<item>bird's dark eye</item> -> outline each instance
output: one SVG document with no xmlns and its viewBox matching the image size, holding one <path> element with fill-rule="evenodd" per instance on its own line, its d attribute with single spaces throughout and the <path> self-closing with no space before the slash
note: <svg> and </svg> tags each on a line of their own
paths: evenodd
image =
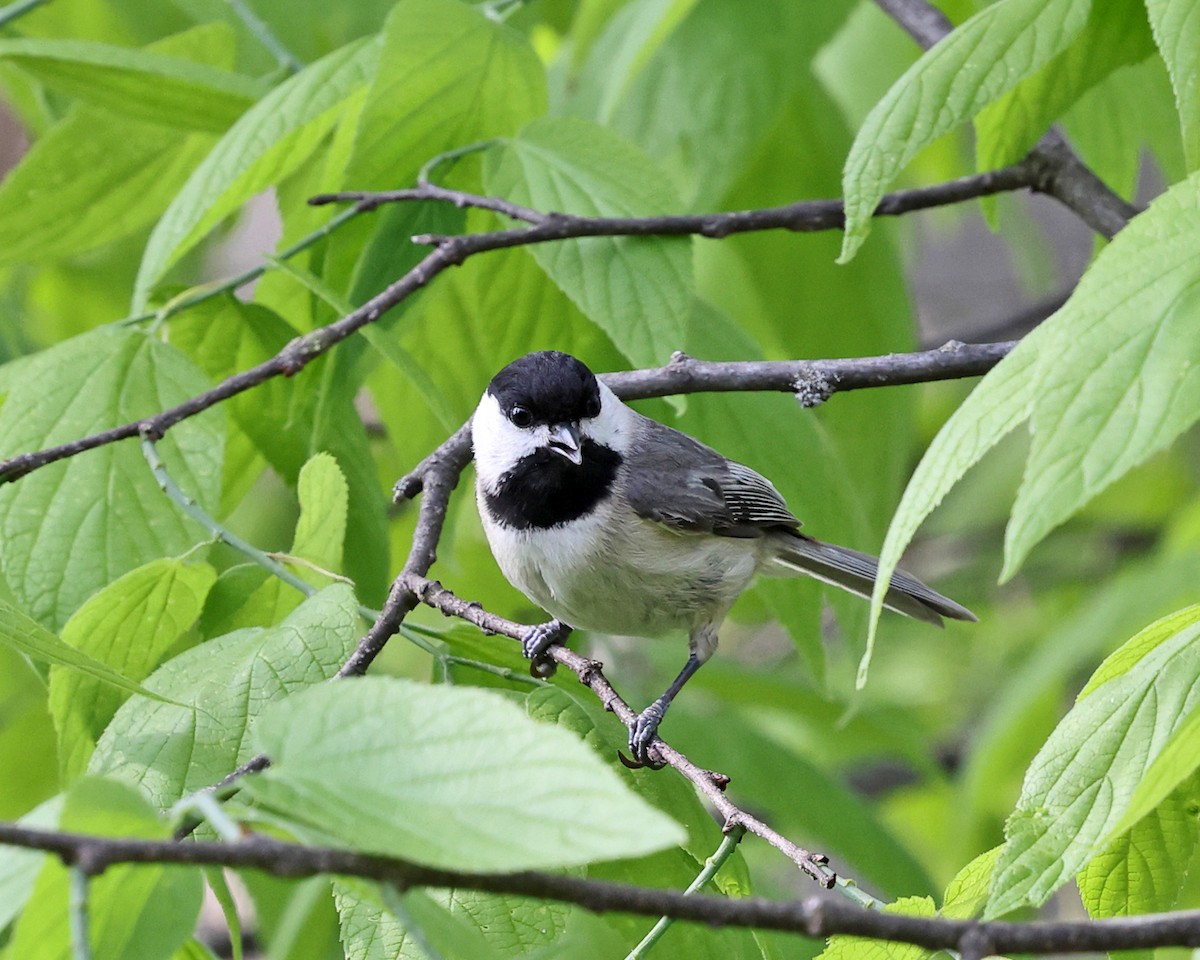
<svg viewBox="0 0 1200 960">
<path fill-rule="evenodd" d="M 601 402 L 599 397 L 592 397 L 587 402 L 585 409 L 585 414 L 586 418 L 595 418 L 601 413 Z"/>
<path fill-rule="evenodd" d="M 521 428 L 529 427 L 533 422 L 533 415 L 531 411 L 520 405 L 515 405 L 510 408 L 508 416 L 511 422 L 515 425 Z"/>
</svg>

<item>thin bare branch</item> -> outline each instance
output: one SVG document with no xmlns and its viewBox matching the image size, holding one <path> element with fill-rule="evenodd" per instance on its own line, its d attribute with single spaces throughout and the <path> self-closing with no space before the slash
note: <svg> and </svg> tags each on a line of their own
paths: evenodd
<svg viewBox="0 0 1200 960">
<path fill-rule="evenodd" d="M 1074 212 L 1092 229 L 1110 239 L 1140 211 L 1117 194 L 1080 160 L 1057 130 L 1050 130 L 1019 165 L 1033 173 L 1032 189 L 1054 197 Z M 953 26 L 943 13 L 927 0 L 876 0 L 877 5 L 896 21 L 924 49 L 928 50 L 952 31 Z"/>
<path fill-rule="evenodd" d="M 651 748 L 662 761 L 687 779 L 702 792 L 724 820 L 726 830 L 740 827 L 775 846 L 803 871 L 824 886 L 832 888 L 837 878 L 824 857 L 801 848 L 755 817 L 738 807 L 724 793 L 730 779 L 726 775 L 699 767 L 680 751 L 656 736 Z M 439 583 L 421 576 L 402 576 L 407 587 L 417 599 L 448 616 L 454 616 L 472 623 L 487 633 L 506 636 L 519 642 L 531 628 L 486 611 L 480 604 L 461 599 Z M 548 653 L 555 661 L 573 671 L 584 685 L 588 686 L 605 708 L 631 729 L 638 715 L 623 699 L 604 676 L 601 663 L 583 656 L 564 646 L 553 646 Z"/>
<path fill-rule="evenodd" d="M 736 899 L 620 884 L 534 871 L 504 874 L 476 874 L 430 868 L 399 859 L 285 842 L 259 835 L 238 843 L 121 839 L 24 828 L 0 822 L 0 844 L 46 851 L 92 876 L 117 863 L 156 863 L 253 869 L 289 878 L 328 874 L 360 877 L 387 883 L 403 890 L 418 886 L 481 890 L 577 904 L 595 912 L 614 911 L 652 917 L 663 916 L 715 926 L 749 927 L 790 932 L 813 938 L 842 934 L 909 943 L 929 949 L 952 949 L 971 956 L 1017 953 L 1073 953 L 1175 946 L 1200 947 L 1200 910 L 1112 919 L 1025 923 L 913 917 L 862 908 L 825 894 L 792 901 L 775 901 L 754 897 Z"/>
<path fill-rule="evenodd" d="M 621 399 L 632 400 L 702 392 L 768 391 L 793 393 L 804 406 L 817 406 L 837 392 L 978 376 L 987 372 L 1016 346 L 1016 341 L 976 344 L 951 341 L 939 348 L 911 353 L 854 358 L 814 360 L 713 362 L 700 360 L 678 353 L 664 367 L 602 374 L 602 379 Z M 469 421 L 394 486 L 396 501 L 411 499 L 423 490 L 426 474 L 443 471 L 449 463 L 470 462 L 470 426 Z"/>
<path fill-rule="evenodd" d="M 744 232 L 784 229 L 796 232 L 816 232 L 844 227 L 843 201 L 836 199 L 804 200 L 769 208 L 727 212 L 622 218 L 577 216 L 560 212 L 545 214 L 486 196 L 424 184 L 414 188 L 379 192 L 348 192 L 318 195 L 308 201 L 315 205 L 353 201 L 360 212 L 388 203 L 441 199 L 459 206 L 491 210 L 518 220 L 547 228 L 525 242 L 543 242 L 577 237 L 606 235 L 645 236 L 692 235 L 718 238 Z M 998 193 L 1033 187 L 1039 174 L 1033 165 L 1019 164 L 930 186 L 899 191 L 885 196 L 876 209 L 875 216 L 894 216 Z M 449 238 L 424 236 L 414 239 L 435 242 Z"/>
</svg>

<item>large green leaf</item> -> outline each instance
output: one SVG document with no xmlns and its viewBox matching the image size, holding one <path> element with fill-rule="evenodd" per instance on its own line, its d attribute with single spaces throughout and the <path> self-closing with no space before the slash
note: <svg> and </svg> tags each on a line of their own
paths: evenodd
<svg viewBox="0 0 1200 960">
<path fill-rule="evenodd" d="M 35 661 L 65 668 L 129 693 L 153 694 L 125 676 L 110 668 L 106 664 L 67 644 L 44 627 L 5 601 L 0 599 L 0 643 Z"/>
<path fill-rule="evenodd" d="M 327 585 L 341 570 L 347 515 L 347 484 L 334 458 L 325 452 L 312 458 L 300 472 L 296 487 L 300 511 L 289 556 L 295 559 L 285 564 L 297 575 L 315 588 Z M 224 571 L 205 608 L 204 625 L 206 632 L 222 633 L 248 626 L 271 626 L 302 603 L 303 594 L 295 587 L 282 581 L 256 566 L 240 566 Z M 246 589 L 250 581 L 259 584 L 253 589 Z"/>
<path fill-rule="evenodd" d="M 98 742 L 88 772 L 137 784 L 158 806 L 169 806 L 183 795 L 216 782 L 253 754 L 247 732 L 263 708 L 272 701 L 333 676 L 351 651 L 359 634 L 357 602 L 346 585 L 334 585 L 307 600 L 279 625 L 270 629 L 248 628 L 209 641 L 168 661 L 146 680 L 148 688 L 195 707 L 180 707 L 133 698 L 121 707 Z"/>
<path fill-rule="evenodd" d="M 37 850 L 7 847 L 0 850 L 0 931 L 4 930 L 20 912 L 30 897 L 47 855 Z M 51 830 L 57 829 L 64 799 L 63 794 L 57 794 L 20 818 L 17 822 L 20 827 Z"/>
<path fill-rule="evenodd" d="M 62 641 L 84 654 L 89 655 L 133 681 L 143 681 L 161 657 L 195 621 L 216 575 L 209 565 L 188 565 L 174 559 L 155 560 L 125 575 L 91 597 L 63 627 Z M 51 669 L 49 706 L 59 737 L 59 767 L 65 783 L 83 771 L 98 738 L 126 696 L 78 671 L 57 666 Z"/>
<path fill-rule="evenodd" d="M 530 253 L 559 286 L 635 365 L 660 365 L 683 343 L 691 302 L 692 280 L 691 241 L 686 238 L 598 237 L 532 246 Z M 649 156 L 605 129 L 574 118 L 562 117 L 537 121 L 485 157 L 486 190 L 535 209 L 598 216 L 646 216 L 667 213 L 676 205 L 671 185 Z"/>
<path fill-rule="evenodd" d="M 467 941 L 455 952 L 448 943 L 443 947 L 445 956 L 519 957 L 536 948 L 556 944 L 562 933 L 567 908 L 561 904 L 478 892 L 422 890 L 423 902 L 418 905 L 406 896 L 403 903 L 420 926 L 423 934 L 437 947 L 438 935 L 452 929 L 450 936 Z M 374 885 L 348 879 L 334 881 L 334 893 L 340 919 L 341 938 L 348 960 L 427 960 L 427 956 L 417 945 L 403 923 L 388 910 Z"/>
<path fill-rule="evenodd" d="M 997 863 L 986 914 L 993 918 L 1026 904 L 1039 905 L 1106 847 L 1113 830 L 1122 820 L 1140 783 L 1173 734 L 1200 702 L 1200 620 L 1194 607 L 1189 619 L 1167 618 L 1178 630 L 1162 640 L 1162 621 L 1127 642 L 1130 650 L 1147 652 L 1126 670 L 1083 696 L 1050 736 L 1027 771 L 1021 796 L 1006 826 L 1007 841 Z M 1152 645 L 1145 639 L 1151 636 L 1161 641 Z"/>
<path fill-rule="evenodd" d="M 924 960 L 935 955 L 934 951 L 912 944 L 898 943 L 846 935 L 836 935 L 830 938 L 826 949 L 818 955 L 819 960 Z M 933 900 L 928 897 L 905 897 L 882 907 L 883 912 L 901 915 L 931 918 L 937 913 Z"/>
<path fill-rule="evenodd" d="M 1055 120 L 1088 90 L 1120 66 L 1141 61 L 1153 53 L 1154 47 L 1142 0 L 1109 0 L 1092 5 L 1086 26 L 1065 50 L 980 113 L 976 120 L 976 146 L 977 164 L 980 170 L 995 169 L 1017 161 L 1030 149 Z"/>
<path fill-rule="evenodd" d="M 824 42 L 851 6 L 841 1 L 801 6 L 786 0 L 731 5 L 723 0 L 676 2 L 631 3 L 615 16 L 592 51 L 581 75 L 572 86 L 568 110 L 613 129 L 637 143 L 671 173 L 688 206 L 711 210 L 743 168 L 752 148 L 762 140 L 796 87 L 806 82 L 806 72 L 798 68 Z M 713 83 L 713 65 L 721 63 L 721 83 Z"/>
<path fill-rule="evenodd" d="M 1107 486 L 1165 446 L 1200 416 L 1200 370 L 1194 333 L 1196 313 L 1200 308 L 1200 268 L 1190 253 L 1200 238 L 1200 175 L 1194 175 L 1159 198 L 1100 253 L 1064 307 L 1032 332 L 988 375 L 939 432 L 911 480 L 887 535 L 882 553 L 881 578 L 891 571 L 916 529 L 964 472 L 1015 427 L 1030 417 L 1033 440 L 1006 537 L 1005 577 L 1011 576 L 1034 544 Z"/>
<path fill-rule="evenodd" d="M 1117 837 L 1081 871 L 1077 879 L 1084 905 L 1092 917 L 1126 916 L 1170 910 L 1174 907 L 1184 886 L 1192 856 L 1200 836 L 1200 825 L 1196 818 L 1197 803 L 1200 798 L 1200 780 L 1193 774 L 1175 790 L 1162 799 L 1149 814 L 1139 820 L 1131 829 Z M 1177 736 L 1184 733 L 1186 724 L 1177 731 Z M 1194 737 L 1196 732 L 1193 724 L 1189 733 Z"/>
<path fill-rule="evenodd" d="M 272 466 L 289 483 L 295 482 L 303 465 L 321 450 L 333 453 L 349 485 L 348 532 L 343 568 L 359 585 L 364 601 L 382 592 L 387 562 L 384 486 L 371 459 L 365 428 L 353 404 L 359 385 L 353 373 L 355 351 L 361 352 L 364 346 L 355 339 L 343 345 L 331 356 L 320 357 L 294 378 L 275 378 L 230 400 L 226 404 L 237 423 L 251 438 Z M 231 297 L 211 300 L 172 320 L 169 336 L 216 380 L 261 362 L 278 352 L 299 332 L 277 314 L 261 305 L 242 303 Z"/>
<path fill-rule="evenodd" d="M 76 109 L 37 141 L 0 185 L 0 265 L 71 256 L 124 237 L 150 223 L 160 213 L 212 145 L 212 135 L 201 133 L 187 134 L 143 122 L 114 118 L 95 107 Z"/>
<path fill-rule="evenodd" d="M 442 151 L 510 133 L 546 111 L 545 71 L 525 36 L 487 16 L 483 9 L 453 0 L 400 0 L 385 23 L 379 67 L 360 120 L 354 151 L 345 175 L 347 186 L 357 189 L 382 189 L 410 185 L 421 166 Z"/>
<path fill-rule="evenodd" d="M 88 900 L 90 941 L 94 960 L 160 960 L 171 955 L 191 935 L 200 908 L 203 886 L 200 870 L 151 864 L 122 864 L 110 868 L 101 875 L 90 879 Z M 166 840 L 171 828 L 136 791 L 123 784 L 91 778 L 78 781 L 66 795 L 58 825 L 64 831 L 135 839 Z M 70 960 L 79 955 L 71 948 L 70 925 L 67 921 L 69 877 L 66 867 L 56 860 L 47 858 L 25 911 L 15 927 L 9 947 L 11 954 L 27 960 Z"/>
<path fill-rule="evenodd" d="M 201 530 L 162 494 L 135 442 L 105 446 L 50 465 L 0 490 L 0 558 L 4 576 L 24 609 L 56 628 L 95 590 L 152 559 L 182 553 L 199 539 Z M 208 380 L 175 348 L 130 329 L 105 328 L 67 341 L 37 355 L 14 378 L 7 401 L 0 410 L 0 455 L 8 456 L 72 440 L 158 412 L 208 389 Z M 219 414 L 204 413 L 176 426 L 158 447 L 176 483 L 210 511 L 218 504 L 224 434 Z"/>
<path fill-rule="evenodd" d="M 164 209 L 215 141 L 212 133 L 184 131 L 115 114 L 94 104 L 80 104 L 40 136 L 0 185 L 0 264 L 71 256 L 123 237 L 151 223 Z M 193 63 L 201 68 L 218 70 L 233 62 L 234 44 L 232 33 L 221 24 L 208 24 L 164 39 L 135 54 L 161 56 L 178 63 Z"/>
<path fill-rule="evenodd" d="M 579 739 L 561 728 L 534 723 L 518 708 L 493 692 L 469 688 L 433 687 L 405 680 L 367 678 L 309 690 L 290 697 L 264 714 L 254 730 L 258 749 L 273 758 L 271 767 L 245 784 L 248 791 L 266 807 L 300 825 L 304 832 L 369 852 L 397 856 L 432 865 L 471 871 L 510 870 L 579 864 L 593 860 L 643 854 L 681 842 L 683 829 L 632 793 Z M 532 811 L 555 810 L 548 820 L 530 816 Z"/>
<path fill-rule="evenodd" d="M 896 82 L 865 120 L 846 160 L 843 187 L 845 199 L 846 231 L 840 261 L 850 261 L 867 236 L 872 214 L 886 190 L 907 164 L 927 145 L 969 119 L 1063 50 L 1085 24 L 1092 0 L 1000 0 L 976 14 L 936 44 Z"/>
<path fill-rule="evenodd" d="M 280 180 L 306 161 L 336 124 L 346 103 L 368 83 L 378 60 L 379 46 L 376 38 L 353 42 L 312 64 L 271 91 L 241 116 L 197 167 L 154 229 L 142 258 L 133 298 L 134 312 L 145 309 L 151 293 L 168 268 L 253 195 Z"/>
<path fill-rule="evenodd" d="M 1034 400 L 1039 365 L 1038 336 L 1036 331 L 1026 338 L 984 378 L 935 437 L 910 480 L 889 528 L 881 551 L 876 586 L 873 597 L 867 651 L 860 666 L 858 680 L 860 687 L 865 681 L 884 593 L 891 574 L 920 524 L 936 507 L 967 470 L 1009 433 L 1027 419 Z"/>
<path fill-rule="evenodd" d="M 1114 650 L 1147 623 L 1161 618 L 1195 598 L 1194 570 L 1200 561 L 1200 552 L 1180 554 L 1165 553 L 1141 563 L 1130 563 L 1118 575 L 1108 578 L 1102 591 L 1088 590 L 1070 610 L 1037 615 L 1037 624 L 1030 627 L 1038 641 L 1028 655 L 1004 668 L 1002 677 L 976 721 L 971 750 L 960 778 L 963 800 L 960 808 L 975 821 L 973 843 L 989 842 L 997 826 L 1010 812 L 1018 788 L 1013 775 L 1026 769 L 1061 717 L 1061 704 L 1077 690 L 1079 677 L 1101 657 Z M 999 634 L 1010 635 L 1010 623 L 997 624 Z"/>
<path fill-rule="evenodd" d="M 1167 445 L 1200 416 L 1200 341 L 1195 334 L 1200 311 L 1200 264 L 1192 254 L 1200 240 L 1200 177 L 1200 173 L 1171 188 L 1125 228 L 1092 264 L 1066 305 L 1036 332 L 1039 354 L 1054 361 L 1042 363 L 1031 423 L 1033 441 L 1007 533 L 1004 576 L 1011 576 L 1033 545 L 1111 483 Z"/>
<path fill-rule="evenodd" d="M 149 50 L 142 50 L 78 40 L 11 39 L 0 41 L 0 60 L 16 64 L 48 87 L 101 106 L 117 114 L 152 123 L 215 132 L 223 131 L 256 100 L 262 85 L 251 78 L 188 60 Z"/>
<path fill-rule="evenodd" d="M 57 766 L 53 761 L 56 745 L 54 728 L 46 706 L 45 667 L 13 649 L 0 645 L 0 716 L 4 717 L 0 731 L 0 778 L 6 785 L 0 796 L 0 819 L 12 821 L 52 794 L 58 785 Z M 4 902 L 3 890 L 0 890 L 0 903 Z"/>
<path fill-rule="evenodd" d="M 1183 135 L 1185 159 L 1190 170 L 1200 166 L 1200 83 L 1197 78 L 1200 67 L 1200 4 L 1195 0 L 1144 0 L 1154 37 L 1170 75 L 1175 94 Z"/>
</svg>

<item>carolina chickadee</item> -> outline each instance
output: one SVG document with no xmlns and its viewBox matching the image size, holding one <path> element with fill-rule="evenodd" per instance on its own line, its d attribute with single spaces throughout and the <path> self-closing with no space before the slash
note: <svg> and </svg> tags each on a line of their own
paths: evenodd
<svg viewBox="0 0 1200 960">
<path fill-rule="evenodd" d="M 575 627 L 612 634 L 653 636 L 681 628 L 689 633 L 690 656 L 669 688 L 640 714 L 628 740 L 636 763 L 646 764 L 659 725 L 672 699 L 715 650 L 719 624 L 756 573 L 781 576 L 808 575 L 868 598 L 873 589 L 878 560 L 860 552 L 821 542 L 799 532 L 800 524 L 768 479 L 678 431 L 645 417 L 626 405 L 578 359 L 558 351 L 541 351 L 518 358 L 494 376 L 473 415 L 472 428 L 478 509 L 492 551 L 507 580 L 556 619 L 530 631 L 523 640 L 524 652 L 537 666 L 549 648 Z M 974 621 L 973 613 L 897 569 L 884 601 L 887 608 L 941 626 L 942 616 Z"/>
</svg>

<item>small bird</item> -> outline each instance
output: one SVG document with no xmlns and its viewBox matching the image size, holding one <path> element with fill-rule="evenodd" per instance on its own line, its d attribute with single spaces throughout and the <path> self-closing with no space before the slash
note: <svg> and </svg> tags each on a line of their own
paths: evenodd
<svg viewBox="0 0 1200 960">
<path fill-rule="evenodd" d="M 663 694 L 639 714 L 628 741 L 636 765 L 654 765 L 650 750 L 670 702 L 716 648 L 718 629 L 735 600 L 757 573 L 778 576 L 808 575 L 864 597 L 872 595 L 877 558 L 808 537 L 769 480 L 685 434 L 646 417 L 626 405 L 577 358 L 558 351 L 538 351 L 516 359 L 493 377 L 471 419 L 478 509 L 492 553 L 508 581 L 555 619 L 532 629 L 523 639 L 523 651 L 537 667 L 553 644 L 562 642 L 573 627 L 612 634 L 652 637 L 680 629 L 688 633 L 690 653 L 684 667 Z M 974 621 L 973 613 L 899 569 L 894 572 L 883 605 L 917 619 L 940 625 L 943 617 Z"/>
</svg>

